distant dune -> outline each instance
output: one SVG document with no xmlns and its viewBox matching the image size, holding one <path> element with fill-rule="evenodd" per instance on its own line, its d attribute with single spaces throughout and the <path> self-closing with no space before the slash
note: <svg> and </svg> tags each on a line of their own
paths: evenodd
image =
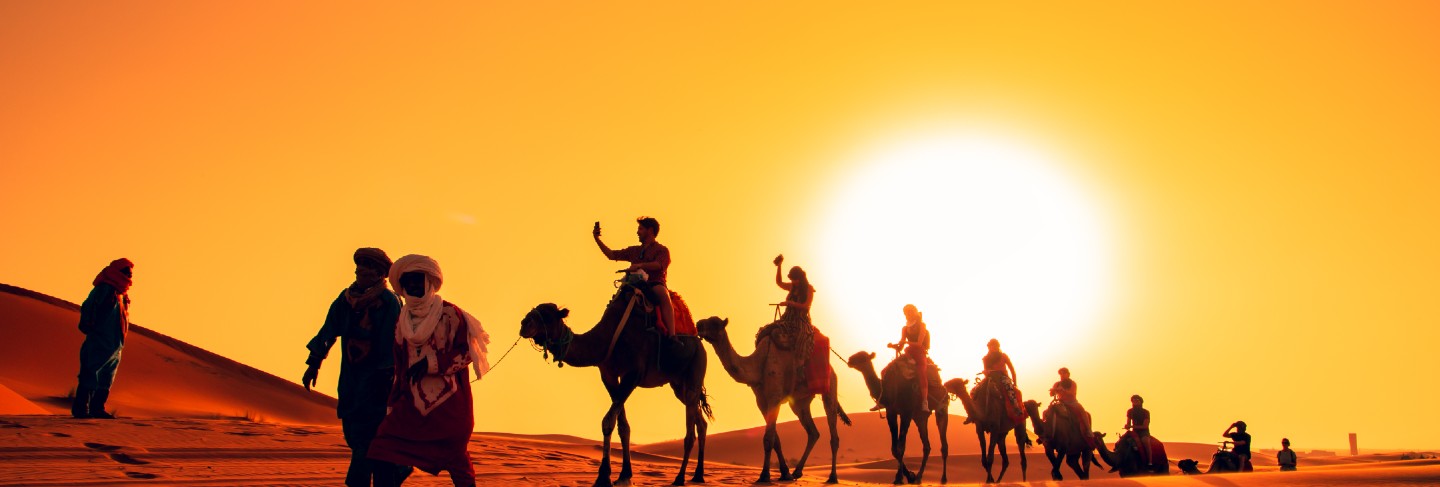
<svg viewBox="0 0 1440 487">
<path fill-rule="evenodd" d="M 301 386 L 138 325 L 131 325 L 118 376 L 108 407 L 117 410 L 121 416 L 135 418 L 174 417 L 203 418 L 242 418 L 298 424 L 337 424 L 334 399 L 319 393 L 305 391 Z M 68 301 L 0 283 L 0 343 L 0 385 L 42 410 L 36 412 L 0 391 L 0 412 L 8 414 L 45 412 L 68 415 L 69 399 L 76 382 L 79 347 L 84 338 L 77 328 L 79 306 Z"/>
</svg>

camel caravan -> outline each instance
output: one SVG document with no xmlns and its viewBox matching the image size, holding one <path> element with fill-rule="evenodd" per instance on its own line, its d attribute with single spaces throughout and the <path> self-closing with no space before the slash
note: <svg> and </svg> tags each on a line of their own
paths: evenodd
<svg viewBox="0 0 1440 487">
<path fill-rule="evenodd" d="M 553 303 L 537 304 L 521 321 L 520 337 L 531 340 L 544 357 L 560 366 L 597 367 L 611 402 L 602 419 L 603 453 L 594 486 L 625 484 L 632 479 L 629 424 L 624 404 L 636 389 L 669 386 L 685 410 L 686 424 L 680 468 L 671 485 L 684 485 L 693 447 L 696 462 L 689 482 L 704 482 L 706 429 L 713 417 L 704 384 L 709 357 L 701 342 L 709 343 L 728 377 L 751 388 L 766 426 L 761 446 L 764 457 L 758 483 L 771 483 L 772 457 L 781 482 L 800 478 L 820 435 L 810 408 L 817 395 L 826 416 L 831 460 L 827 483 L 838 483 L 836 461 L 841 443 L 836 422 L 852 423 L 837 400 L 837 376 L 829 361 L 832 351 L 828 339 L 811 323 L 809 311 L 815 292 L 802 268 L 793 266 L 782 278 L 783 255 L 774 258 L 776 285 L 788 294 L 777 306 L 777 319 L 758 330 L 749 356 L 741 354 L 727 332 L 729 320 L 714 316 L 695 321 L 680 295 L 666 287 L 670 251 L 655 240 L 660 225 L 652 218 L 637 218 L 639 245 L 613 251 L 602 242 L 599 222 L 593 227 L 593 239 L 607 259 L 630 262 L 596 325 L 578 334 L 566 322 L 570 311 Z M 1002 481 L 1010 466 L 1007 440 L 1013 433 L 1022 479 L 1027 479 L 1026 450 L 1033 444 L 1026 426 L 1028 420 L 1051 464 L 1051 478 L 1062 480 L 1061 465 L 1066 463 L 1079 479 L 1089 479 L 1090 466 L 1104 462 L 1122 476 L 1170 473 L 1163 444 L 1149 435 L 1149 415 L 1134 397 L 1126 432 L 1112 450 L 1106 447 L 1101 433 L 1092 431 L 1090 417 L 1075 399 L 1076 385 L 1065 368 L 1050 392 L 1054 399 L 1042 412 L 1037 401 L 1025 401 L 1016 385 L 1014 366 L 996 339 L 989 341 L 982 378 L 972 387 L 963 377 L 942 381 L 939 369 L 929 357 L 930 335 L 918 308 L 906 304 L 900 340 L 887 346 L 895 351 L 893 359 L 877 372 L 875 352 L 853 353 L 844 363 L 861 374 L 877 411 L 883 411 L 889 428 L 896 484 L 922 483 L 931 451 L 929 421 L 933 415 L 940 442 L 940 483 L 948 483 L 948 429 L 950 401 L 959 400 L 981 446 L 981 462 L 988 484 Z M 805 447 L 793 466 L 788 465 L 776 427 L 781 406 L 788 404 L 807 434 Z M 919 465 L 912 471 L 905 462 L 906 439 L 913 424 L 923 445 Z M 618 477 L 611 479 L 611 439 L 618 425 L 622 463 Z M 1000 459 L 998 472 L 994 471 L 996 452 Z"/>
</svg>

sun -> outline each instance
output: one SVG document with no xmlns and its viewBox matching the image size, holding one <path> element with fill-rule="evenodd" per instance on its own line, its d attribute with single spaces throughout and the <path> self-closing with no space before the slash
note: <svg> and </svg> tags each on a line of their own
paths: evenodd
<svg viewBox="0 0 1440 487">
<path fill-rule="evenodd" d="M 1112 281 L 1112 252 L 1107 225 L 1096 201 L 1056 157 L 1024 141 L 995 135 L 958 133 L 919 137 L 888 144 L 861 157 L 856 170 L 842 177 L 819 225 L 818 264 L 810 273 L 817 289 L 817 307 L 829 308 L 831 325 L 816 323 L 871 351 L 883 352 L 885 344 L 897 341 L 903 320 L 902 306 L 911 302 L 921 310 L 932 335 L 932 354 L 938 365 L 959 377 L 980 371 L 986 341 L 996 337 L 1020 367 L 1026 357 L 1043 357 L 1086 338 L 1110 300 Z"/>
</svg>

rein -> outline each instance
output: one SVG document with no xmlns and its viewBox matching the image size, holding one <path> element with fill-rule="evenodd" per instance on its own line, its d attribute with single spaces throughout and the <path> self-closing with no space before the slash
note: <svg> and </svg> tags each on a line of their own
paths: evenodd
<svg viewBox="0 0 1440 487">
<path fill-rule="evenodd" d="M 600 363 L 608 362 L 608 360 L 611 356 L 614 348 L 627 323 L 635 304 L 639 299 L 639 294 L 631 296 L 623 315 L 621 321 L 617 327 L 613 335 L 604 357 Z"/>
</svg>

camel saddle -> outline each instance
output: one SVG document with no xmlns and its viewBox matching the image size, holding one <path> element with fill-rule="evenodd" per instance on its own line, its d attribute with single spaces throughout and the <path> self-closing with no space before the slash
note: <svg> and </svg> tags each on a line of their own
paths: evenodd
<svg viewBox="0 0 1440 487">
<path fill-rule="evenodd" d="M 918 394 L 919 385 L 916 381 L 917 369 L 913 361 L 903 355 L 890 362 L 881 372 L 881 377 L 897 377 L 908 385 L 914 394 Z M 929 399 L 929 404 L 932 410 L 938 408 L 940 404 L 948 402 L 948 393 L 945 389 L 939 374 L 940 370 L 927 355 L 927 368 L 929 383 L 928 387 Z"/>
</svg>

